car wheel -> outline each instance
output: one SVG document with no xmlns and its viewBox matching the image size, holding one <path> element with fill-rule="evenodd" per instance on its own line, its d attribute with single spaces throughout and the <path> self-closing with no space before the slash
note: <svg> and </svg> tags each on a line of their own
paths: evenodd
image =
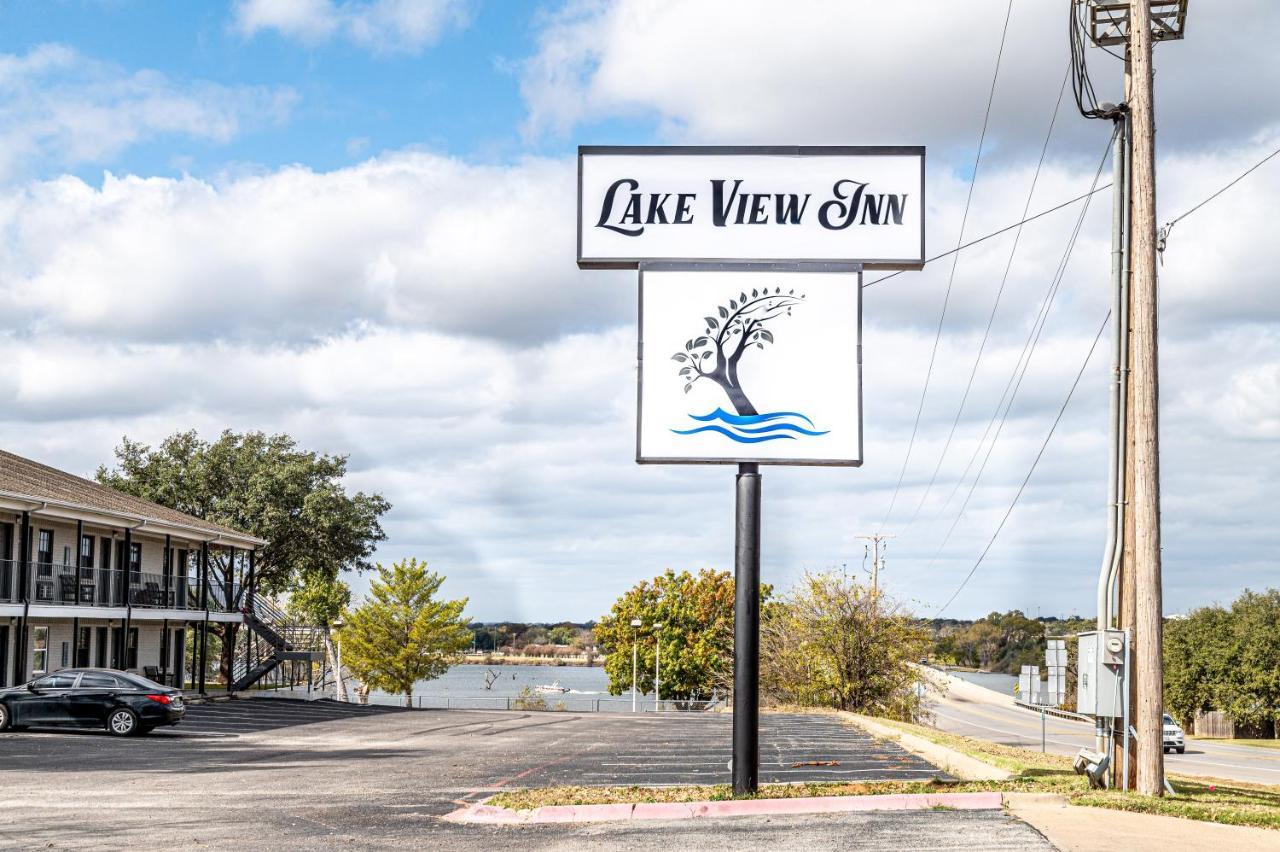
<svg viewBox="0 0 1280 852">
<path fill-rule="evenodd" d="M 1182 754 L 1186 753 L 1185 752 L 1185 746 L 1183 747 L 1179 747 L 1176 749 L 1177 753 Z"/>
<path fill-rule="evenodd" d="M 107 732 L 114 736 L 128 736 L 136 734 L 140 728 L 137 714 L 129 708 L 123 707 L 111 711 L 108 715 L 106 725 Z"/>
<path fill-rule="evenodd" d="M 10 713 L 6 705 L 0 702 L 0 732 L 9 729 L 11 724 L 11 720 Z"/>
</svg>

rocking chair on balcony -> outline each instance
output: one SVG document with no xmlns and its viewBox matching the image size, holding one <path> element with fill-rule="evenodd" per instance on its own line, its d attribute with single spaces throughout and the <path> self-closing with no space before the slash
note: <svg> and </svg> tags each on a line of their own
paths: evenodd
<svg viewBox="0 0 1280 852">
<path fill-rule="evenodd" d="M 64 574 L 59 576 L 59 602 L 66 604 L 73 604 L 77 602 L 77 593 L 75 577 L 71 575 Z"/>
</svg>

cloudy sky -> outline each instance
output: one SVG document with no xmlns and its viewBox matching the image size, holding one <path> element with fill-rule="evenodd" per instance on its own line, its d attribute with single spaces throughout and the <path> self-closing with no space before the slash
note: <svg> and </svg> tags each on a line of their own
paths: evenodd
<svg viewBox="0 0 1280 852">
<path fill-rule="evenodd" d="M 820 2 L 393 0 L 245 0 L 224 4 L 73 0 L 34 4 L 0 1 L 0 359 L 0 446 L 71 471 L 89 475 L 124 435 L 152 443 L 183 428 L 287 431 L 309 448 L 350 455 L 349 487 L 381 492 L 394 504 L 379 558 L 426 557 L 479 620 L 597 618 L 624 588 L 665 568 L 731 567 L 732 470 L 721 467 L 639 467 L 634 464 L 635 273 L 577 271 L 574 262 L 574 154 L 577 144 L 925 144 L 929 151 L 928 254 L 957 244 L 1008 2 Z M 953 595 L 992 537 L 1064 400 L 1108 309 L 1109 196 L 1105 192 L 951 258 L 865 290 L 865 449 L 862 469 L 768 469 L 765 476 L 764 579 L 785 587 L 804 569 L 864 568 L 863 533 L 892 532 L 884 585 L 929 615 Z M 1280 157 L 1174 228 L 1160 271 L 1165 600 L 1170 613 L 1276 583 L 1280 544 Z M 1280 9 L 1271 0 L 1216 0 L 1212 14 L 1192 3 L 1186 41 L 1156 47 L 1160 221 L 1172 220 L 1280 145 Z M 1108 357 L 1104 338 L 1016 510 L 946 614 L 967 617 L 1016 606 L 1031 614 L 1090 614 L 1104 531 Z M 1014 0 L 965 236 L 970 240 L 1088 191 L 1107 147 L 1109 126 L 1079 117 L 1069 93 L 1055 111 L 1068 59 L 1064 2 Z M 980 443 L 1051 291 L 1042 330 L 997 443 Z M 1120 100 L 1121 65 L 1095 48 L 1088 57 L 1101 100 Z M 949 279 L 953 287 L 916 441 L 899 482 Z M 1004 281 L 981 360 L 975 360 Z"/>
</svg>

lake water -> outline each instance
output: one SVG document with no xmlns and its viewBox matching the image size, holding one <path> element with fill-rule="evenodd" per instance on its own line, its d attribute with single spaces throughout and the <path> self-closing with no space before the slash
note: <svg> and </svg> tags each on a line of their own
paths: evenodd
<svg viewBox="0 0 1280 852">
<path fill-rule="evenodd" d="M 417 682 L 414 689 L 415 702 L 430 706 L 443 706 L 447 701 L 461 702 L 474 699 L 477 707 L 518 696 L 526 688 L 558 683 L 570 692 L 545 696 L 550 703 L 562 699 L 576 705 L 587 699 L 608 698 L 608 677 L 602 667 L 572 666 L 460 664 L 452 667 L 437 679 Z M 381 703 L 396 701 L 394 697 L 379 693 L 371 693 L 371 700 Z M 486 676 L 491 672 L 498 675 L 486 689 Z"/>
<path fill-rule="evenodd" d="M 608 677 L 602 667 L 570 666 L 506 665 L 462 664 L 454 666 L 438 679 L 418 682 L 414 690 L 415 695 L 462 698 L 477 698 L 495 696 L 517 696 L 524 688 L 557 683 L 570 689 L 570 694 L 602 695 L 608 692 Z M 488 690 L 485 686 L 486 674 L 494 671 L 498 675 Z"/>
<path fill-rule="evenodd" d="M 617 698 L 608 696 L 608 677 L 603 667 L 564 666 L 463 664 L 453 666 L 438 679 L 418 682 L 414 688 L 415 703 L 425 706 L 464 706 L 471 702 L 475 707 L 506 706 L 506 699 L 515 698 L 526 688 L 557 683 L 569 689 L 568 693 L 544 695 L 549 704 L 563 702 L 571 709 L 630 709 L 630 691 Z M 1005 695 L 1012 695 L 1018 677 L 1002 673 L 952 671 L 953 676 Z M 369 698 L 376 703 L 399 703 L 402 699 L 375 691 Z M 487 690 L 486 675 L 492 671 L 498 675 Z M 642 707 L 647 705 L 642 696 L 640 703 Z"/>
</svg>

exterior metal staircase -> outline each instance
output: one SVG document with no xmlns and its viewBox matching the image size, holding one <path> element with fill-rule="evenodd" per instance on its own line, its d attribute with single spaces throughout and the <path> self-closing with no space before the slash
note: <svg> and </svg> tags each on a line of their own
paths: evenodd
<svg viewBox="0 0 1280 852">
<path fill-rule="evenodd" d="M 245 641 L 243 653 L 238 648 L 232 671 L 231 692 L 246 690 L 287 662 L 303 662 L 307 664 L 307 680 L 311 679 L 312 664 L 324 662 L 324 628 L 302 624 L 279 608 L 275 603 L 255 594 L 241 610 L 244 617 Z"/>
</svg>

